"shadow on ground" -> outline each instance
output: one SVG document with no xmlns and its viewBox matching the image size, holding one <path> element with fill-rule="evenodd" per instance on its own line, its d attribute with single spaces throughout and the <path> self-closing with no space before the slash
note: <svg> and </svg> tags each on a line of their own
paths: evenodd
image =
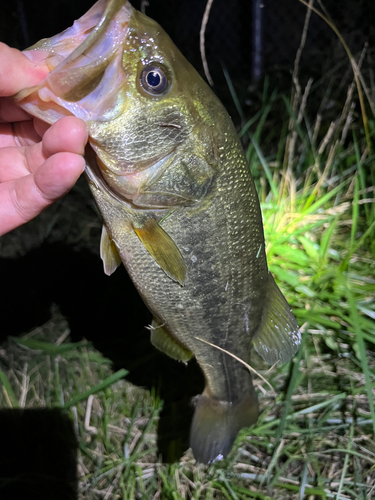
<svg viewBox="0 0 375 500">
<path fill-rule="evenodd" d="M 78 446 L 71 421 L 67 414 L 58 409 L 44 409 L 0 409 L 0 416 L 1 428 L 7 430 L 0 433 L 0 495 L 1 499 L 24 500 L 75 500 L 78 496 L 76 452 Z"/>
<path fill-rule="evenodd" d="M 175 462 L 188 447 L 188 438 L 193 409 L 191 402 L 192 398 L 203 391 L 203 377 L 195 361 L 191 362 L 186 366 L 171 359 L 155 350 L 149 340 L 149 331 L 144 327 L 151 323 L 151 316 L 122 265 L 111 277 L 104 275 L 100 259 L 87 250 L 76 251 L 62 244 L 45 244 L 17 259 L 0 259 L 0 274 L 3 285 L 0 289 L 0 305 L 1 321 L 0 342 L 9 335 L 16 336 L 46 322 L 50 317 L 51 304 L 56 303 L 69 323 L 72 341 L 78 341 L 84 338 L 93 342 L 94 346 L 106 357 L 112 360 L 115 370 L 126 368 L 129 372 L 127 379 L 134 384 L 149 389 L 154 388 L 164 402 L 158 429 L 158 446 L 164 462 Z"/>
</svg>

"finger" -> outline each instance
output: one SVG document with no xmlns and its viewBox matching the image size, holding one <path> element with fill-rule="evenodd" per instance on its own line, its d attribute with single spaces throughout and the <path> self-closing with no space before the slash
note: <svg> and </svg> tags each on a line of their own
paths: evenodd
<svg viewBox="0 0 375 500">
<path fill-rule="evenodd" d="M 28 57 L 18 50 L 9 47 L 5 44 L 0 42 L 0 96 L 11 96 L 26 87 L 36 85 L 45 78 L 49 71 L 48 66 L 42 61 L 32 61 Z"/>
<path fill-rule="evenodd" d="M 86 126 L 82 120 L 75 117 L 64 117 L 51 126 L 45 133 L 43 137 L 42 142 L 25 149 L 25 155 L 27 167 L 31 173 L 36 171 L 43 162 L 50 156 L 60 152 L 68 152 L 83 155 L 88 138 L 88 134 Z"/>
<path fill-rule="evenodd" d="M 0 134 L 3 129 L 4 134 L 0 141 L 0 162 L 0 182 L 5 182 L 25 176 L 36 171 L 45 161 L 48 157 L 60 152 L 71 152 L 79 155 L 83 155 L 88 136 L 85 123 L 80 119 L 73 117 L 64 117 L 50 127 L 42 122 L 37 127 L 40 133 L 43 133 L 43 129 L 47 128 L 43 138 L 43 142 L 40 142 L 40 138 L 33 126 L 31 121 L 14 124 L 12 128 L 6 128 L 6 125 L 0 125 Z"/>
<path fill-rule="evenodd" d="M 31 120 L 26 122 L 24 121 L 13 124 L 0 124 L 0 182 L 4 182 L 28 175 L 30 171 L 25 153 L 27 150 L 25 146 L 35 145 L 36 143 L 40 144 L 41 138 L 36 131 Z M 38 166 L 45 160 L 42 155 Z"/>
<path fill-rule="evenodd" d="M 0 184 L 0 236 L 5 233 L 32 219 L 36 216 L 48 206 L 68 192 L 75 183 L 82 172 L 85 164 L 83 157 L 79 155 L 70 153 L 59 153 L 48 158 L 35 174 L 31 174 L 16 180 Z"/>
<path fill-rule="evenodd" d="M 45 122 L 38 118 L 34 117 L 33 120 L 34 127 L 36 131 L 40 137 L 43 137 L 45 133 L 51 126 L 52 125 Z"/>
<path fill-rule="evenodd" d="M 40 141 L 44 134 L 50 127 L 50 125 L 35 117 L 34 119 L 15 124 L 5 123 L 0 123 L 0 165 L 3 165 L 1 158 L 2 151 L 1 148 L 10 147 L 20 147 L 34 144 Z"/>
<path fill-rule="evenodd" d="M 2 148 L 11 147 L 17 146 L 16 145 L 15 139 L 14 137 L 12 124 L 1 124 L 0 122 L 0 165 L 2 166 L 1 156 L 2 150 Z M 1 174 L 1 167 L 0 169 L 0 176 Z"/>
<path fill-rule="evenodd" d="M 27 166 L 23 149 L 19 148 L 9 145 L 11 147 L 4 147 L 0 148 L 0 183 L 4 183 L 30 174 L 30 172 Z"/>
<path fill-rule="evenodd" d="M 13 123 L 12 128 L 16 146 L 20 147 L 31 146 L 41 142 L 41 136 L 37 132 L 34 127 L 32 119 L 27 121 L 22 121 Z"/>
<path fill-rule="evenodd" d="M 3 153 L 3 148 L 12 147 L 22 147 L 35 145 L 41 141 L 41 136 L 36 131 L 31 120 L 14 123 L 14 124 L 0 124 L 0 177 L 2 168 L 7 168 L 3 158 L 7 158 L 10 152 Z M 5 157 L 2 156 L 5 154 Z"/>
<path fill-rule="evenodd" d="M 11 98 L 5 97 L 0 97 L 0 123 L 7 123 L 20 121 L 25 120 L 31 120 L 31 116 L 14 103 Z"/>
<path fill-rule="evenodd" d="M 84 121 L 78 118 L 72 116 L 68 116 L 59 120 L 48 129 L 45 133 L 42 140 L 43 152 L 46 157 L 59 152 L 67 151 L 78 154 L 83 155 L 88 138 L 87 128 Z"/>
</svg>

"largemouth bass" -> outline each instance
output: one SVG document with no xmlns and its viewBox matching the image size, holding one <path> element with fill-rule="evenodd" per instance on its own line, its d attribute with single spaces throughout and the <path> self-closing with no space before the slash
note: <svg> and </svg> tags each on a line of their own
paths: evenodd
<svg viewBox="0 0 375 500">
<path fill-rule="evenodd" d="M 296 321 L 289 306 L 268 270 L 260 207 L 255 187 L 237 134 L 229 116 L 212 91 L 182 55 L 159 25 L 131 7 L 125 0 L 100 0 L 69 29 L 49 39 L 43 39 L 30 49 L 45 50 L 51 72 L 40 85 L 22 91 L 16 97 L 17 102 L 28 112 L 51 124 L 63 116 L 73 114 L 86 122 L 89 131 L 86 176 L 104 222 L 101 244 L 101 253 L 106 274 L 111 274 L 122 261 L 154 318 L 151 329 L 151 342 L 172 358 L 186 362 L 194 355 L 202 370 L 206 384 L 203 394 L 199 397 L 192 423 L 190 443 L 196 460 L 211 463 L 227 455 L 240 429 L 254 424 L 258 416 L 258 405 L 250 371 L 239 360 L 249 363 L 252 346 L 270 364 L 289 361 L 300 345 L 300 335 Z"/>
</svg>

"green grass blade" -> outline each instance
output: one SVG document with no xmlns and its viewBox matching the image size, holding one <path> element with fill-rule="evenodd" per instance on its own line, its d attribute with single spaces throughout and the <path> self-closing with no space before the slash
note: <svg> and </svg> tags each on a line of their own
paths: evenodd
<svg viewBox="0 0 375 500">
<path fill-rule="evenodd" d="M 13 408 L 19 408 L 18 400 L 17 399 L 5 373 L 1 370 L 0 371 L 0 381 L 3 385 L 3 391 L 6 398 L 10 407 Z"/>
<path fill-rule="evenodd" d="M 120 369 L 112 375 L 108 377 L 101 383 L 94 386 L 88 390 L 78 395 L 70 401 L 64 404 L 61 408 L 63 409 L 67 409 L 75 405 L 79 402 L 86 399 L 91 395 L 103 390 L 107 387 L 113 384 L 117 381 L 126 376 L 129 373 L 124 369 Z"/>
<path fill-rule="evenodd" d="M 232 98 L 238 113 L 240 117 L 242 122 L 246 121 L 245 120 L 245 116 L 241 105 L 236 92 L 231 78 L 228 71 L 227 70 L 226 66 L 223 64 L 222 66 L 225 79 L 229 89 Z"/>
<path fill-rule="evenodd" d="M 359 248 L 361 248 L 364 242 L 372 233 L 375 227 L 375 220 L 371 225 L 365 232 L 353 247 L 350 248 L 346 256 L 343 260 L 339 267 L 340 271 L 345 271 L 353 254 L 356 253 Z"/>
<path fill-rule="evenodd" d="M 85 346 L 87 347 L 89 343 L 87 341 L 83 341 L 75 343 L 64 343 L 60 345 L 56 345 L 49 342 L 42 341 L 35 339 L 26 339 L 11 337 L 12 340 L 18 344 L 29 349 L 35 350 L 39 350 L 49 355 L 54 356 L 61 355 L 74 350 L 81 347 Z"/>
<path fill-rule="evenodd" d="M 345 455 L 344 463 L 341 475 L 338 491 L 337 493 L 336 500 L 339 500 L 343 486 L 345 478 L 348 465 L 349 457 L 349 452 L 351 448 L 354 432 L 354 428 L 355 427 L 351 426 L 350 431 L 350 436 L 347 451 Z"/>
<path fill-rule="evenodd" d="M 255 149 L 262 166 L 270 186 L 273 195 L 276 201 L 279 199 L 279 192 L 277 188 L 276 184 L 273 179 L 272 175 L 267 162 L 254 136 L 249 132 L 249 135 L 252 143 Z"/>
<path fill-rule="evenodd" d="M 354 196 L 352 204 L 352 219 L 350 247 L 354 248 L 355 244 L 355 240 L 357 232 L 359 213 L 359 203 L 358 205 L 359 198 L 359 194 L 358 177 L 356 177 L 355 180 L 354 192 Z"/>
<path fill-rule="evenodd" d="M 351 318 L 355 333 L 360 355 L 360 360 L 362 368 L 363 373 L 365 377 L 365 388 L 367 395 L 369 404 L 373 427 L 373 432 L 375 436 L 375 412 L 374 401 L 372 391 L 371 376 L 367 360 L 366 350 L 361 328 L 360 327 L 360 323 L 355 301 L 353 295 L 346 282 L 343 283 L 346 289 L 349 303 L 350 311 Z"/>
</svg>

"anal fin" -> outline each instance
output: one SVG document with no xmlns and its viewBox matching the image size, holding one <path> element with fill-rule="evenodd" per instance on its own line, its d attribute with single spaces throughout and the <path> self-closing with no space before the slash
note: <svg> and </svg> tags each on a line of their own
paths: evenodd
<svg viewBox="0 0 375 500">
<path fill-rule="evenodd" d="M 148 218 L 142 227 L 137 227 L 133 224 L 133 229 L 144 246 L 164 272 L 173 280 L 183 286 L 186 276 L 186 266 L 182 256 L 178 248 L 174 242 L 170 237 L 158 223 L 154 218 Z"/>
<path fill-rule="evenodd" d="M 184 347 L 161 326 L 158 325 L 154 319 L 151 328 L 151 343 L 159 350 L 163 352 L 172 358 L 181 361 L 185 362 L 185 363 L 191 359 L 193 355 L 189 350 Z"/>
<path fill-rule="evenodd" d="M 121 263 L 121 259 L 116 246 L 109 236 L 105 225 L 103 225 L 102 230 L 100 245 L 100 255 L 103 262 L 104 270 L 105 274 L 109 276 L 119 267 Z"/>
<path fill-rule="evenodd" d="M 264 311 L 261 324 L 257 331 L 253 340 L 253 344 L 255 349 L 262 358 L 269 364 L 273 364 L 280 360 L 283 364 L 289 361 L 297 351 L 301 342 L 301 335 L 298 325 L 290 307 L 274 280 L 270 273 L 267 294 L 267 305 Z"/>
</svg>

